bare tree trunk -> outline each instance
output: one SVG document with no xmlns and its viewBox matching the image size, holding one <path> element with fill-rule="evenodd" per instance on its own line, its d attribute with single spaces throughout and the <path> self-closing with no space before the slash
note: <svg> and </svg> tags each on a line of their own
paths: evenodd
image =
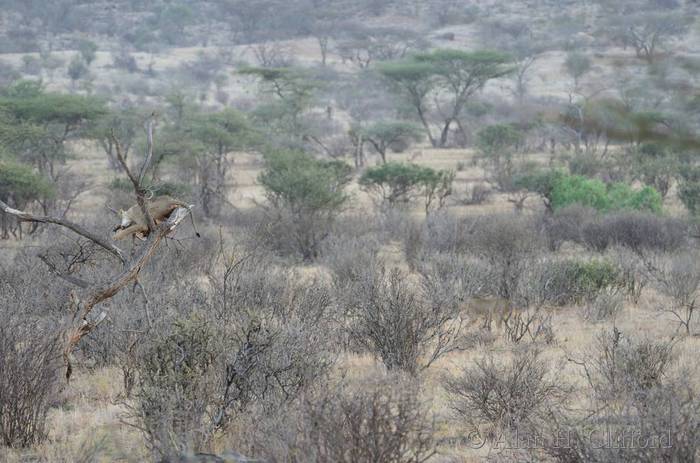
<svg viewBox="0 0 700 463">
<path fill-rule="evenodd" d="M 438 146 L 443 149 L 447 144 L 450 128 L 453 121 L 453 119 L 451 118 L 446 120 L 440 135 L 439 144 Z"/>
</svg>

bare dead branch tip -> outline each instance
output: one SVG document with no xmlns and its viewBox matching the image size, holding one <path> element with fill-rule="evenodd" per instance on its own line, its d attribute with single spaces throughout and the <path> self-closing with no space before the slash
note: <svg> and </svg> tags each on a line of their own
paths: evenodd
<svg viewBox="0 0 700 463">
<path fill-rule="evenodd" d="M 66 219 L 48 216 L 41 216 L 18 210 L 12 208 L 0 199 L 0 210 L 5 213 L 13 216 L 22 221 L 54 224 L 62 226 L 90 240 L 121 260 L 123 264 L 126 263 L 125 255 L 121 249 L 93 233 L 85 229 L 81 226 Z"/>
</svg>

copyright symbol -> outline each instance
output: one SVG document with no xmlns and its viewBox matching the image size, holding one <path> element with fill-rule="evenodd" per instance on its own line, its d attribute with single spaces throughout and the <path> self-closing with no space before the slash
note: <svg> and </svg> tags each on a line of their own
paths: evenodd
<svg viewBox="0 0 700 463">
<path fill-rule="evenodd" d="M 467 436 L 467 446 L 472 449 L 480 449 L 486 444 L 485 439 L 481 435 L 481 433 L 477 430 L 472 430 Z"/>
</svg>

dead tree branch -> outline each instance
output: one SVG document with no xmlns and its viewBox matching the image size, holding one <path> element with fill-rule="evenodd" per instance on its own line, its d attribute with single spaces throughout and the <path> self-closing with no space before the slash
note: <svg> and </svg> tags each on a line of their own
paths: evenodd
<svg viewBox="0 0 700 463">
<path fill-rule="evenodd" d="M 86 289 L 91 286 L 91 283 L 69 274 L 61 271 L 50 261 L 46 255 L 40 255 L 39 258 L 43 261 L 50 271 L 65 281 L 81 288 Z"/>
<path fill-rule="evenodd" d="M 95 320 L 90 320 L 89 316 L 96 305 L 111 298 L 130 283 L 136 280 L 140 272 L 153 255 L 162 239 L 179 225 L 187 216 L 190 212 L 190 208 L 178 208 L 172 212 L 168 220 L 157 227 L 156 231 L 150 234 L 147 240 L 127 267 L 111 281 L 89 292 L 82 297 L 73 319 L 74 324 L 78 323 L 69 335 L 67 345 L 64 351 L 64 357 L 67 367 L 66 376 L 69 380 L 72 369 L 69 358 L 70 354 L 81 339 L 92 331 L 107 316 L 103 311 Z"/>
<path fill-rule="evenodd" d="M 155 122 L 155 112 L 146 122 L 145 126 L 147 134 L 147 149 L 146 156 L 140 170 L 138 178 L 134 175 L 129 167 L 123 154 L 121 143 L 116 136 L 112 129 L 110 136 L 114 145 L 119 162 L 125 172 L 132 183 L 135 191 L 137 202 L 145 218 L 150 233 L 155 230 L 155 223 L 147 208 L 146 201 L 146 190 L 143 186 L 143 180 L 148 169 L 152 161 L 153 153 L 153 129 Z"/>
<path fill-rule="evenodd" d="M 81 226 L 66 219 L 48 216 L 41 216 L 18 210 L 12 208 L 4 202 L 0 200 L 0 210 L 7 214 L 15 217 L 20 221 L 56 224 L 64 227 L 90 240 L 121 260 L 123 264 L 127 262 L 125 256 L 121 249 L 105 240 L 97 235 L 85 229 Z"/>
<path fill-rule="evenodd" d="M 70 378 L 72 369 L 69 357 L 75 347 L 83 337 L 91 332 L 106 318 L 107 314 L 103 311 L 96 317 L 91 316 L 93 309 L 99 304 L 111 298 L 131 282 L 137 282 L 138 275 L 156 251 L 163 238 L 173 231 L 191 212 L 191 207 L 180 207 L 174 210 L 165 222 L 157 226 L 147 208 L 146 190 L 142 185 L 153 158 L 153 130 L 155 123 L 155 112 L 146 123 L 148 146 L 146 155 L 137 178 L 127 165 L 120 142 L 113 131 L 109 135 L 115 147 L 119 162 L 133 186 L 137 201 L 147 221 L 149 232 L 146 242 L 141 245 L 134 256 L 128 259 L 122 250 L 95 234 L 74 223 L 63 218 L 36 215 L 11 208 L 0 200 L 0 211 L 15 217 L 20 221 L 47 223 L 55 224 L 66 228 L 98 245 L 121 260 L 123 267 L 120 273 L 109 281 L 100 285 L 92 284 L 72 275 L 62 272 L 46 258 L 41 258 L 56 275 L 81 289 L 80 296 L 72 291 L 69 304 L 72 310 L 71 328 L 67 330 L 66 345 L 63 355 L 66 365 L 66 379 Z"/>
</svg>

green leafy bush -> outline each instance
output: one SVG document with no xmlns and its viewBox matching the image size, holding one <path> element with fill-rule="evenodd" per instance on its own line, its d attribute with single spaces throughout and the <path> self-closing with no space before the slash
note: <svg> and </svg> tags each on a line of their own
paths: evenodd
<svg viewBox="0 0 700 463">
<path fill-rule="evenodd" d="M 584 302 L 589 302 L 593 300 L 603 291 L 622 287 L 624 283 L 621 272 L 613 263 L 603 260 L 592 260 L 586 261 L 570 259 L 548 262 L 542 274 L 542 280 L 543 300 L 556 305 L 578 304 Z"/>
<path fill-rule="evenodd" d="M 696 216 L 700 215 L 700 168 L 688 166 L 680 171 L 680 177 L 678 192 L 678 197 L 691 215 Z"/>
<path fill-rule="evenodd" d="M 551 200 L 552 206 L 555 210 L 572 204 L 578 204 L 591 207 L 597 210 L 606 210 L 610 209 L 610 203 L 607 192 L 607 187 L 602 181 L 595 179 L 590 179 L 582 176 L 574 175 L 568 175 L 557 178 L 551 190 Z"/>
<path fill-rule="evenodd" d="M 519 146 L 523 141 L 523 133 L 515 127 L 509 124 L 494 124 L 486 127 L 480 130 L 477 134 L 476 144 L 481 154 L 481 158 L 485 163 L 488 174 L 499 187 L 501 190 L 506 191 L 512 190 L 515 176 L 515 165 L 513 161 L 513 156 Z"/>
<path fill-rule="evenodd" d="M 329 234 L 331 226 L 349 197 L 344 190 L 351 178 L 351 167 L 341 161 L 320 161 L 303 152 L 293 151 L 276 151 L 265 155 L 266 168 L 257 179 L 265 189 L 268 200 L 276 214 L 275 221 L 269 224 L 266 232 L 271 234 L 269 241 L 277 251 L 283 249 L 289 244 L 307 260 L 315 259 L 318 255 L 320 242 Z"/>
<path fill-rule="evenodd" d="M 617 210 L 633 210 L 660 213 L 662 208 L 662 197 L 655 189 L 649 186 L 645 186 L 638 190 L 633 189 L 630 185 L 619 182 L 607 185 L 599 179 L 593 179 L 578 175 L 569 175 L 559 171 L 541 171 L 522 176 L 516 180 L 516 186 L 536 192 L 542 196 L 548 209 L 557 210 L 575 204 L 590 207 L 602 212 L 607 212 Z"/>
<path fill-rule="evenodd" d="M 609 189 L 609 195 L 613 209 L 625 209 L 641 211 L 661 212 L 662 204 L 662 199 L 657 190 L 649 186 L 646 186 L 636 191 L 632 189 L 629 185 L 622 183 L 615 183 Z"/>
<path fill-rule="evenodd" d="M 211 426 L 206 412 L 216 384 L 210 380 L 215 373 L 217 352 L 214 333 L 207 322 L 195 316 L 188 319 L 183 319 L 175 322 L 170 332 L 160 337 L 150 345 L 138 362 L 138 372 L 132 416 L 145 435 L 147 441 L 154 452 L 164 456 L 178 454 L 188 449 L 188 444 L 197 449 L 209 439 Z"/>
<path fill-rule="evenodd" d="M 303 152 L 293 151 L 278 151 L 265 155 L 265 169 L 258 178 L 259 182 L 265 188 L 268 198 L 273 204 L 287 207 L 295 211 L 306 210 L 334 210 L 339 208 L 348 198 L 343 189 L 350 179 L 351 167 L 340 161 L 320 161 Z"/>
</svg>

